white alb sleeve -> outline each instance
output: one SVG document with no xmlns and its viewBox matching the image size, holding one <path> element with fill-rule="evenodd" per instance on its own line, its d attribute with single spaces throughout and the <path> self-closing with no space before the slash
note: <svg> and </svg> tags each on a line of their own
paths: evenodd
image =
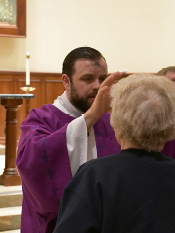
<svg viewBox="0 0 175 233">
<path fill-rule="evenodd" d="M 84 117 L 84 115 L 83 115 L 70 122 L 67 128 L 66 134 L 67 142 L 67 146 L 69 157 L 72 174 L 73 175 L 75 174 L 79 167 L 79 166 L 88 161 L 94 158 L 97 158 L 97 153 L 95 139 L 93 127 L 91 129 L 88 135 L 87 134 L 87 128 L 86 123 Z"/>
</svg>

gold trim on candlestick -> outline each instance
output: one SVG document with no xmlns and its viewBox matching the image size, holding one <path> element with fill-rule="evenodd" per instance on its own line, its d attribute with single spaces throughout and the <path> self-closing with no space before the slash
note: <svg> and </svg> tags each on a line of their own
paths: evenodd
<svg viewBox="0 0 175 233">
<path fill-rule="evenodd" d="M 24 87 L 21 87 L 20 89 L 26 92 L 30 92 L 35 90 L 37 88 L 33 87 L 28 86 Z"/>
<path fill-rule="evenodd" d="M 24 87 L 19 88 L 27 93 L 25 94 L 31 94 L 29 93 L 33 91 L 37 88 L 33 87 L 28 86 Z M 30 99 L 26 99 L 26 115 L 28 115 L 30 111 Z"/>
</svg>

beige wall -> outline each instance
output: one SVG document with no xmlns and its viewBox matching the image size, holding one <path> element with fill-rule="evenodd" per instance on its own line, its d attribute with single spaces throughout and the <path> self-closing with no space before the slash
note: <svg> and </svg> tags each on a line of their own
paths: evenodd
<svg viewBox="0 0 175 233">
<path fill-rule="evenodd" d="M 25 55 L 28 50 L 31 55 L 30 63 L 31 71 L 40 72 L 61 72 L 62 62 L 67 53 L 76 47 L 87 45 L 95 48 L 101 51 L 106 58 L 109 68 L 109 73 L 118 70 L 123 71 L 126 67 L 129 72 L 156 72 L 163 67 L 175 64 L 174 54 L 175 54 L 175 0 L 92 0 L 84 1 L 80 0 L 27 0 L 27 39 L 8 38 L 0 37 L 0 70 L 25 71 Z"/>
</svg>

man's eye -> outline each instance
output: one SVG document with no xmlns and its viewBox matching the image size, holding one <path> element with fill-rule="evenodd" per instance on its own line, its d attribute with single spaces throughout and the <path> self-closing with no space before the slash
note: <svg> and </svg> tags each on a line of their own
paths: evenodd
<svg viewBox="0 0 175 233">
<path fill-rule="evenodd" d="M 86 81 L 91 81 L 92 78 L 91 77 L 87 77 L 83 79 Z"/>
</svg>

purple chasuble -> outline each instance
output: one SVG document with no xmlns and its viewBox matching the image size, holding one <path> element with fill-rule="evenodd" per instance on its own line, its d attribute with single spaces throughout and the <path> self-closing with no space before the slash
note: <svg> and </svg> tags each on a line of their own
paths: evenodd
<svg viewBox="0 0 175 233">
<path fill-rule="evenodd" d="M 165 145 L 162 151 L 163 154 L 174 159 L 175 159 L 175 140 L 171 140 L 173 141 L 168 141 Z"/>
<path fill-rule="evenodd" d="M 76 118 L 62 112 L 54 106 L 50 104 L 47 104 L 40 108 L 32 110 L 28 116 L 21 125 L 22 134 L 21 135 L 17 155 L 17 166 L 22 180 L 23 196 L 21 228 L 21 233 L 51 233 L 55 226 L 58 210 L 64 187 L 66 186 L 72 177 L 66 141 L 66 130 L 69 123 Z M 113 154 L 117 154 L 120 150 L 120 147 L 115 138 L 114 132 L 109 123 L 110 114 L 105 112 L 94 126 L 94 130 L 97 150 L 97 156 L 101 157 Z"/>
</svg>

